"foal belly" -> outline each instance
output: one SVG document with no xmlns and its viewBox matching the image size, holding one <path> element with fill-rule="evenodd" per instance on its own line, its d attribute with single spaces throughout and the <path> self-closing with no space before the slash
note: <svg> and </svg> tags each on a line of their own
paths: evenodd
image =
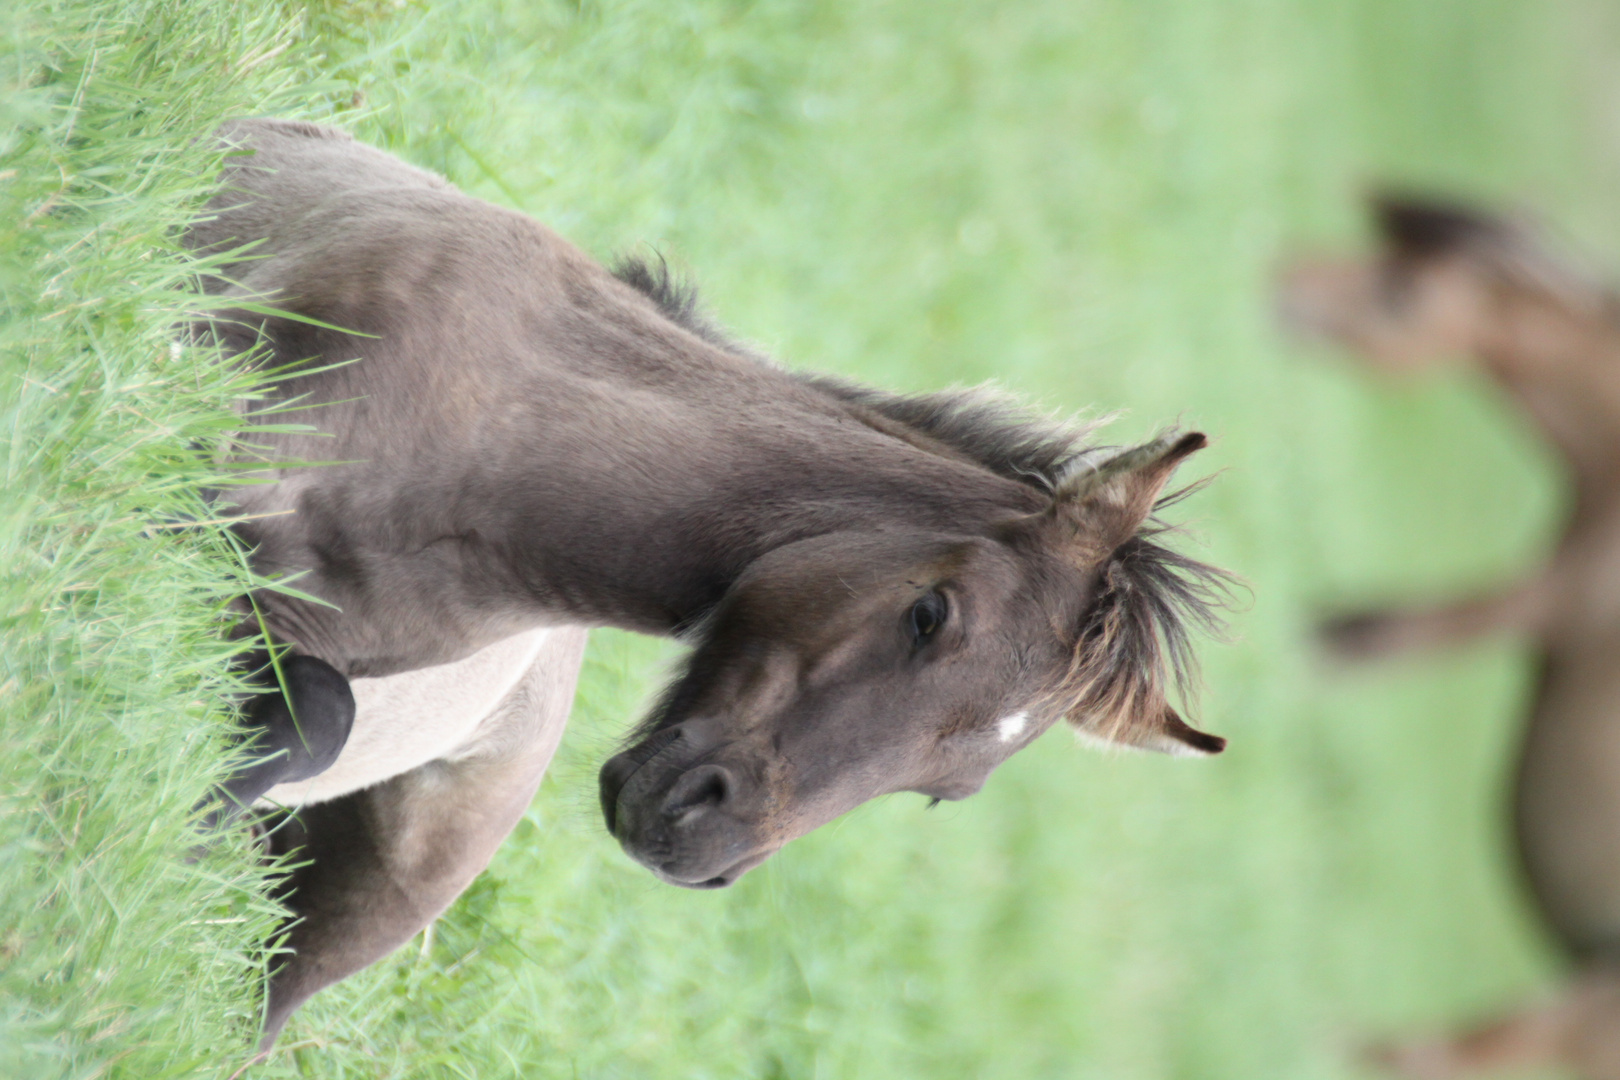
<svg viewBox="0 0 1620 1080">
<path fill-rule="evenodd" d="M 275 786 L 260 801 L 260 805 L 296 806 L 326 801 L 386 780 L 453 753 L 470 742 L 482 722 L 490 716 L 536 660 L 553 628 L 541 628 L 507 638 L 459 661 L 381 678 L 357 678 L 350 681 L 357 709 L 352 731 L 337 761 L 328 770 L 309 780 Z"/>
</svg>

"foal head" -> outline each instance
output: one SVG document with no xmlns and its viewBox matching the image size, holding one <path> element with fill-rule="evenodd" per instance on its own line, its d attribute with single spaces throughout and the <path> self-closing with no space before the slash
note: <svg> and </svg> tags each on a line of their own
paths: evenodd
<svg viewBox="0 0 1620 1080">
<path fill-rule="evenodd" d="M 1061 717 L 1095 740 L 1185 754 L 1217 754 L 1225 741 L 1185 725 L 1167 701 L 1167 682 L 1187 668 L 1187 622 L 1209 624 L 1225 577 L 1156 544 L 1152 515 L 1176 463 L 1205 444 L 1203 435 L 1191 434 L 1131 449 L 1099 465 L 1083 458 L 1053 479 L 1046 509 L 997 521 L 975 536 L 920 530 L 843 531 L 788 544 L 759 559 L 737 580 L 703 626 L 687 668 L 637 734 L 640 740 L 602 767 L 601 794 L 607 825 L 629 854 L 669 882 L 698 888 L 728 885 L 783 845 L 877 795 L 909 790 L 938 799 L 960 799 L 978 790 L 994 768 Z"/>
</svg>

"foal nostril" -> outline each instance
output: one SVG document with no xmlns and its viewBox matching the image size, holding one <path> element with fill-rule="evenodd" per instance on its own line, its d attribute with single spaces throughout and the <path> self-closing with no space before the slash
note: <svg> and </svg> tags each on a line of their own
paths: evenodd
<svg viewBox="0 0 1620 1080">
<path fill-rule="evenodd" d="M 727 769 L 718 765 L 704 765 L 690 770 L 681 776 L 671 788 L 663 804 L 662 813 L 668 820 L 687 816 L 697 811 L 724 806 L 731 800 L 735 792 L 735 778 Z"/>
</svg>

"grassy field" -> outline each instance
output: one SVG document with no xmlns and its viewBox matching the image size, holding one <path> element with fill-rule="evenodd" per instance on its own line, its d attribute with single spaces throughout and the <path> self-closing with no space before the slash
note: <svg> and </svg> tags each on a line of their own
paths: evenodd
<svg viewBox="0 0 1620 1080">
<path fill-rule="evenodd" d="M 1310 624 L 1323 609 L 1497 581 L 1532 561 L 1558 520 L 1561 487 L 1548 457 L 1489 389 L 1460 374 L 1402 387 L 1376 383 L 1344 359 L 1278 338 L 1269 320 L 1268 275 L 1294 246 L 1358 241 L 1357 192 L 1383 178 L 1533 206 L 1620 267 L 1617 26 L 1588 0 L 1332 0 L 775 3 L 455 0 L 403 5 L 27 0 L 0 13 L 0 447 L 0 1077 L 229 1076 L 252 1042 L 256 949 L 272 918 L 244 844 L 187 864 L 188 812 L 222 754 L 217 606 L 241 581 L 217 535 L 148 527 L 187 511 L 208 467 L 188 448 L 222 431 L 244 386 L 213 356 L 167 345 L 188 300 L 174 231 L 209 183 L 209 152 L 192 141 L 226 114 L 270 113 L 331 119 L 486 198 L 539 216 L 599 256 L 651 245 L 697 277 L 718 317 L 787 362 L 912 389 L 992 379 L 1054 410 L 1122 410 L 1121 439 L 1178 419 L 1215 434 L 1218 482 L 1186 507 L 1204 551 L 1253 585 L 1230 644 L 1207 644 L 1203 725 L 1233 740 L 1215 762 L 1095 755 L 1056 730 L 1002 769 L 979 797 L 928 812 L 916 796 L 877 801 L 799 842 L 723 894 L 660 886 L 616 851 L 595 812 L 594 769 L 644 704 L 674 652 L 660 642 L 597 632 L 567 743 L 533 808 L 488 872 L 419 944 L 317 999 L 291 1023 L 277 1057 L 250 1075 L 268 1077 L 1339 1078 L 1363 1075 L 1351 1051 L 1364 1036 L 1470 1016 L 1547 984 L 1559 968 L 1518 892 L 1500 825 L 1526 667 L 1511 641 L 1374 672 L 1329 671 L 1311 649 Z"/>
</svg>

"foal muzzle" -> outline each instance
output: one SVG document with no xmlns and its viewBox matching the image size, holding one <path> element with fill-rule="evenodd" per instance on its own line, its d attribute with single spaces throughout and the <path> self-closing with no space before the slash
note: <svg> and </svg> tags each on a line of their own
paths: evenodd
<svg viewBox="0 0 1620 1080">
<path fill-rule="evenodd" d="M 714 759 L 718 742 L 713 721 L 696 720 L 670 726 L 605 762 L 600 774 L 600 793 L 605 822 L 626 853 L 667 882 L 689 888 L 715 888 L 729 885 L 772 853 L 776 845 L 762 844 L 745 808 L 755 802 L 754 785 L 743 770 Z"/>
</svg>

